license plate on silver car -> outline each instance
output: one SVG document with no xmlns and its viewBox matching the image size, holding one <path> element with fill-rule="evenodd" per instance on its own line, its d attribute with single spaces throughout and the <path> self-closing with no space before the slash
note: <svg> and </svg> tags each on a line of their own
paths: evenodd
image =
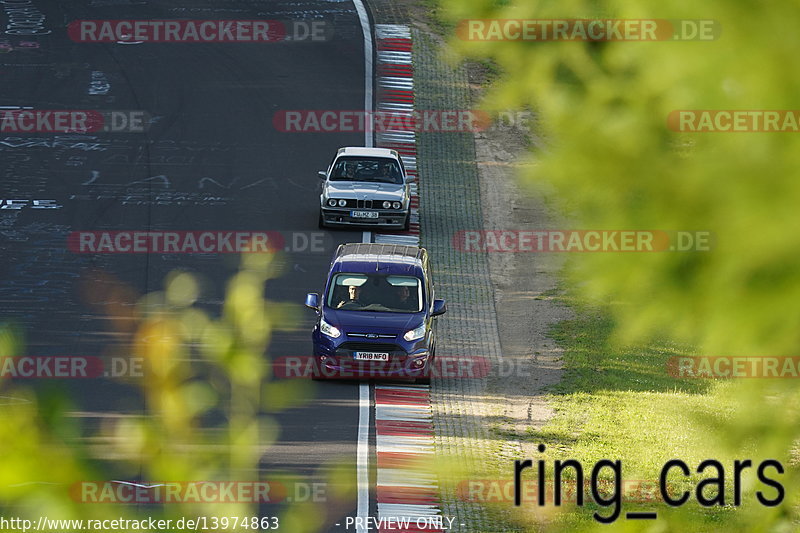
<svg viewBox="0 0 800 533">
<path fill-rule="evenodd" d="M 371 352 L 354 352 L 354 360 L 371 361 L 388 361 L 389 353 Z"/>
<path fill-rule="evenodd" d="M 374 211 L 351 211 L 351 218 L 378 218 L 378 212 Z"/>
</svg>

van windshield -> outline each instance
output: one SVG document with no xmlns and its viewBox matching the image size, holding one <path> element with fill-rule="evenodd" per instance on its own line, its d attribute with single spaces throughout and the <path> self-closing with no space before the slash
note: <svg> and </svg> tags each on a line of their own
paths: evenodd
<svg viewBox="0 0 800 533">
<path fill-rule="evenodd" d="M 410 276 L 398 276 L 382 274 L 340 273 L 335 275 L 329 289 L 326 300 L 328 306 L 337 309 L 356 311 L 414 313 L 422 310 L 422 283 L 418 278 Z"/>
</svg>

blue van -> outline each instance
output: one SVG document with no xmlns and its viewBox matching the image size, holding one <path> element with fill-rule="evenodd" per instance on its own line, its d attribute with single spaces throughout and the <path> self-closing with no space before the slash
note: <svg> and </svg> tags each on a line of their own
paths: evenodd
<svg viewBox="0 0 800 533">
<path fill-rule="evenodd" d="M 354 243 L 340 245 L 334 255 L 323 294 L 309 293 L 304 304 L 317 312 L 318 318 L 312 334 L 315 379 L 340 378 L 366 378 L 411 379 L 419 383 L 430 383 L 435 354 L 434 318 L 446 312 L 445 300 L 435 298 L 434 287 L 427 251 L 423 248 L 403 245 Z"/>
</svg>

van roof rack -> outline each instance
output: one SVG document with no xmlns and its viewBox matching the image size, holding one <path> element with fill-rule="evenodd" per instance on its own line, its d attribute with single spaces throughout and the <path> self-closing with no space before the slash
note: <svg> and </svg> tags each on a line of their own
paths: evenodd
<svg viewBox="0 0 800 533">
<path fill-rule="evenodd" d="M 427 251 L 423 248 L 415 246 L 394 244 L 364 243 L 347 243 L 339 246 L 335 255 L 335 259 L 351 255 L 359 255 L 390 256 L 385 259 L 394 256 L 410 257 L 421 261 Z"/>
</svg>

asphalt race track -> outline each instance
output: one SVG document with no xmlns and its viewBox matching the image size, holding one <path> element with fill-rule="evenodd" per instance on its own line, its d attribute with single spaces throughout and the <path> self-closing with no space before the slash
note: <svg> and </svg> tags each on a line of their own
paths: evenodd
<svg viewBox="0 0 800 533">
<path fill-rule="evenodd" d="M 4 36 L 12 49 L 0 54 L 0 105 L 3 109 L 133 111 L 145 117 L 146 131 L 34 132 L 1 131 L 2 203 L 0 207 L 0 321 L 17 321 L 26 333 L 25 355 L 107 357 L 110 352 L 124 353 L 128 341 L 117 334 L 109 304 L 130 305 L 141 295 L 162 289 L 165 276 L 176 268 L 199 274 L 206 282 L 201 305 L 218 313 L 226 282 L 237 269 L 237 254 L 197 253 L 80 253 L 66 244 L 72 231 L 200 231 L 204 230 L 277 231 L 285 237 L 284 272 L 268 284 L 266 296 L 272 300 L 301 304 L 307 292 L 320 290 L 335 245 L 362 240 L 361 231 L 322 231 L 317 228 L 318 182 L 316 171 L 325 167 L 338 146 L 364 144 L 362 133 L 282 133 L 271 125 L 274 112 L 289 109 L 362 109 L 364 104 L 364 54 L 361 27 L 352 2 L 305 1 L 92 0 L 83 2 L 33 0 L 50 34 Z M 279 441 L 262 457 L 260 479 L 268 479 L 272 471 L 290 472 L 309 484 L 324 481 L 327 466 L 334 460 L 355 462 L 359 389 L 356 383 L 321 383 L 310 403 L 276 415 L 281 427 Z M 74 42 L 65 34 L 63 25 L 76 20 L 151 20 L 171 18 L 325 20 L 330 34 L 322 41 L 284 39 L 279 42 L 233 43 Z M 133 387 L 110 377 L 85 380 L 35 380 L 35 386 L 64 388 L 88 429 L 113 415 L 142 413 L 144 405 Z M 308 311 L 294 330 L 274 332 L 268 357 L 309 354 L 313 313 Z M 355 503 L 339 510 L 342 516 L 355 514 Z M 315 246 L 304 240 L 318 234 Z"/>
</svg>

